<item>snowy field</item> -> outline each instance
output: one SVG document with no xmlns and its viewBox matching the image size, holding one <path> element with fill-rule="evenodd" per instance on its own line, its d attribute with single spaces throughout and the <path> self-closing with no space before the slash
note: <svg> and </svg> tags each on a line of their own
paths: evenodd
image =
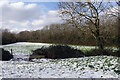
<svg viewBox="0 0 120 80">
<path fill-rule="evenodd" d="M 105 56 L 98 56 L 94 57 L 94 56 L 92 57 L 77 58 L 61 59 L 54 59 L 56 60 L 50 59 L 34 59 L 33 62 L 25 61 L 6 61 L 0 62 L 1 70 L 0 77 L 9 78 L 118 78 L 119 74 L 117 73 L 119 73 L 118 66 L 119 68 L 119 63 L 118 63 L 120 58 L 119 57 Z M 1 46 L 5 49 L 10 51 L 10 49 L 13 49 L 13 53 L 15 56 L 16 57 L 30 55 L 32 50 L 34 50 L 43 46 L 47 47 L 51 45 L 52 44 L 35 43 L 31 43 L 21 42 L 23 43 L 18 43 L 7 45 Z M 84 50 L 83 51 L 87 49 L 88 50 L 95 48 L 94 46 L 71 46 L 82 50 Z M 115 50 L 116 50 L 116 48 L 112 48 Z"/>
</svg>

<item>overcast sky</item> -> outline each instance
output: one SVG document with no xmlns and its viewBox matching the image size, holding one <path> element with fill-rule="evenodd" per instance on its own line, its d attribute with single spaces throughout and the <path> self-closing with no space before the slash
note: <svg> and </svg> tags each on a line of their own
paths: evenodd
<svg viewBox="0 0 120 80">
<path fill-rule="evenodd" d="M 10 30 L 10 31 L 17 32 L 25 30 L 35 30 L 40 29 L 47 25 L 54 24 L 61 24 L 63 22 L 61 18 L 58 15 L 57 8 L 58 10 L 57 6 L 57 2 L 38 2 L 34 3 L 22 2 L 11 3 L 5 2 L 0 2 L 0 7 L 2 10 L 2 15 L 1 14 L 0 18 L 2 17 L 2 21 L 1 20 L 0 22 L 2 22 L 2 27 L 3 29 L 7 29 L 6 28 Z"/>
<path fill-rule="evenodd" d="M 54 24 L 59 24 L 63 23 L 62 19 L 57 15 L 59 15 L 57 11 L 58 11 L 57 2 L 16 2 L 12 3 L 5 1 L 4 2 L 0 2 L 0 9 L 2 9 L 2 15 L 0 15 L 0 19 L 3 19 L 1 20 L 0 21 L 1 24 L 2 22 L 2 28 L 4 29 L 8 29 L 13 32 L 18 32 L 26 30 L 37 30 L 42 28 L 47 25 Z"/>
</svg>

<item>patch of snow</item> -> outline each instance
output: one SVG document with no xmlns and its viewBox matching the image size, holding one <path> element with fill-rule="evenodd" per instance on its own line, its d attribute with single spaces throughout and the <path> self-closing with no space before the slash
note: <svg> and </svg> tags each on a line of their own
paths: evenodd
<svg viewBox="0 0 120 80">
<path fill-rule="evenodd" d="M 51 44 L 43 43 L 37 43 L 25 42 L 18 42 L 16 43 L 4 45 L 2 46 L 12 46 L 16 45 L 14 46 L 19 45 L 42 45 L 40 46 L 45 45 L 49 45 Z"/>
</svg>

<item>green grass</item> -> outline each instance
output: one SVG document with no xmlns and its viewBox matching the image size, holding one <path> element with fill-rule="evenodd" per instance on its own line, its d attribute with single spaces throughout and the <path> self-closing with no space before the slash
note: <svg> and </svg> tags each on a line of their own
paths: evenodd
<svg viewBox="0 0 120 80">
<path fill-rule="evenodd" d="M 44 46 L 45 47 L 49 47 L 51 45 L 55 45 L 53 44 L 49 44 L 49 42 L 47 46 L 45 42 L 45 45 L 15 45 L 7 46 L 3 46 L 3 48 L 9 51 L 12 49 L 13 50 L 13 54 L 17 55 L 15 54 L 21 54 L 28 55 L 32 54 L 32 50 L 34 50 L 40 48 Z M 84 52 L 89 51 L 98 47 L 94 46 L 88 46 L 74 45 L 68 45 L 74 48 L 78 49 Z M 115 47 L 105 47 L 108 49 L 113 49 L 111 50 L 116 51 L 119 50 Z"/>
</svg>

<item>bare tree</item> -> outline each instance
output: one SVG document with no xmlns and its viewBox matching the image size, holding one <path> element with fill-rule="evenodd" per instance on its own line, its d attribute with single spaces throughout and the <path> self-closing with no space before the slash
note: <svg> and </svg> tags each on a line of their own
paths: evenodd
<svg viewBox="0 0 120 80">
<path fill-rule="evenodd" d="M 119 24 L 120 20 L 120 1 L 116 2 L 118 6 L 118 46 L 120 52 L 120 22 Z"/>
<path fill-rule="evenodd" d="M 113 3 L 115 4 L 110 4 L 111 7 L 114 7 L 110 9 L 108 13 L 107 11 L 107 15 L 111 16 L 116 17 L 120 20 L 120 16 L 119 18 L 120 14 L 120 1 L 116 1 L 116 2 Z M 115 5 L 116 5 L 116 6 L 115 7 Z"/>
<path fill-rule="evenodd" d="M 117 27 L 118 32 L 117 30 L 117 32 L 118 34 L 116 39 L 117 41 L 116 45 L 117 44 L 120 51 L 120 25 L 119 27 L 120 23 L 120 1 L 116 0 L 116 2 L 113 2 L 115 3 L 108 5 L 112 7 L 113 8 L 109 9 L 106 13 L 105 11 L 106 17 L 110 18 L 114 18 L 112 19 L 116 21 L 115 27 L 116 25 Z M 111 23 L 114 24 L 114 22 Z"/>
<path fill-rule="evenodd" d="M 85 30 L 87 32 L 85 29 L 87 28 L 87 29 L 91 31 L 91 33 L 94 37 L 96 40 L 96 42 L 100 50 L 103 50 L 104 48 L 102 42 L 102 37 L 101 37 L 102 35 L 100 33 L 100 15 L 102 15 L 104 11 L 106 11 L 110 9 L 109 2 L 104 2 L 100 1 L 102 2 L 59 2 L 58 4 L 60 11 L 60 13 L 63 19 L 64 19 L 71 24 L 72 24 L 76 27 L 81 30 Z"/>
<path fill-rule="evenodd" d="M 118 6 L 118 47 L 120 51 L 120 22 L 119 24 L 120 20 L 120 1 L 116 2 Z"/>
<path fill-rule="evenodd" d="M 117 23 L 118 27 L 118 34 L 117 39 L 118 37 L 117 42 L 117 44 L 120 51 L 120 22 L 119 24 L 120 20 L 120 1 L 117 1 L 115 2 L 117 6 L 112 10 L 111 9 L 110 13 L 107 13 L 111 16 L 117 18 L 117 19 L 118 25 Z M 115 5 L 110 5 L 113 6 Z"/>
</svg>

